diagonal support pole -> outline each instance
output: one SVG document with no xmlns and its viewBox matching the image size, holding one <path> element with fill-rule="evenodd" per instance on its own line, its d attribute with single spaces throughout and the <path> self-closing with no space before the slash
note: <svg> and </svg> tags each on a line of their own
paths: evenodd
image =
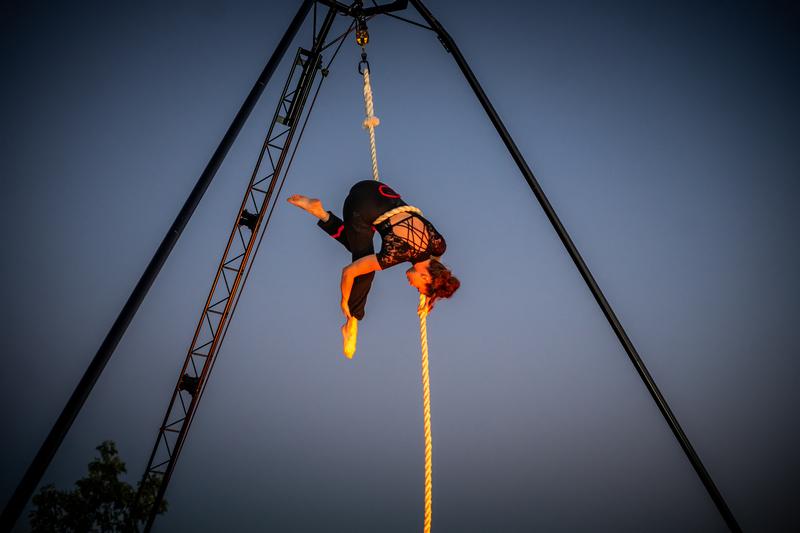
<svg viewBox="0 0 800 533">
<path fill-rule="evenodd" d="M 214 153 L 135 287 L 80 381 L 0 516 L 0 531 L 10 531 L 19 517 L 93 388 L 181 234 L 258 100 L 292 40 L 301 26 L 313 4 L 313 0 L 303 0 L 300 7 Z"/>
<path fill-rule="evenodd" d="M 630 359 L 686 455 L 730 530 L 734 533 L 738 533 L 742 531 L 731 511 L 678 422 L 616 315 L 598 285 L 525 160 L 453 39 L 420 0 L 408 0 L 436 33 L 447 51 L 452 55 L 470 86 L 473 90 L 535 196 L 592 293 Z"/>
</svg>

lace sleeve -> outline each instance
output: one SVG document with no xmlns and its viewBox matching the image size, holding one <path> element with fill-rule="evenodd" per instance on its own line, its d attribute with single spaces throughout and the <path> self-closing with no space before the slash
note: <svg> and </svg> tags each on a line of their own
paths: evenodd
<svg viewBox="0 0 800 533">
<path fill-rule="evenodd" d="M 382 270 L 384 270 L 404 261 L 410 261 L 414 255 L 414 250 L 404 239 L 392 233 L 390 233 L 383 237 L 381 250 L 376 256 L 378 262 Z"/>
<path fill-rule="evenodd" d="M 428 221 L 418 215 L 413 215 L 396 223 L 387 234 L 383 236 L 381 251 L 376 255 L 378 262 L 382 269 L 388 268 L 402 262 L 407 261 L 414 263 L 428 260 L 432 255 L 439 257 L 444 253 L 446 246 L 444 239 Z"/>
</svg>

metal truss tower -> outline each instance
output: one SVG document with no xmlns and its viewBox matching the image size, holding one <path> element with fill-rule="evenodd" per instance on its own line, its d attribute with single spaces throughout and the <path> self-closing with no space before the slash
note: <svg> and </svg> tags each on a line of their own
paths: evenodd
<svg viewBox="0 0 800 533">
<path fill-rule="evenodd" d="M 262 225 L 277 185 L 288 170 L 286 163 L 309 94 L 317 75 L 322 69 L 322 49 L 337 12 L 330 8 L 320 27 L 315 33 L 311 50 L 300 48 L 292 61 L 291 68 L 243 199 L 234 219 L 232 228 L 199 320 L 161 425 L 143 477 L 150 478 L 158 484 L 159 489 L 154 502 L 150 506 L 145 532 L 151 529 L 189 431 L 199 403 L 242 290 L 246 270 L 255 257 L 254 251 Z M 136 505 L 141 505 L 141 483 Z"/>
</svg>

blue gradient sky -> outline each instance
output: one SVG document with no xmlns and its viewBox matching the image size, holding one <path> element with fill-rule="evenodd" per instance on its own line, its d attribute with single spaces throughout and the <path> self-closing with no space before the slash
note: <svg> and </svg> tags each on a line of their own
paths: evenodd
<svg viewBox="0 0 800 533">
<path fill-rule="evenodd" d="M 797 199 L 800 174 L 800 16 L 793 2 L 466 2 L 430 0 L 429 6 L 458 42 L 745 531 L 800 531 L 798 432 L 800 308 Z M 434 531 L 446 532 L 601 531 L 725 531 L 721 519 L 458 69 L 431 34 L 391 19 L 374 20 L 370 47 L 382 178 L 424 211 L 449 241 L 445 259 L 462 281 L 462 289 L 430 318 L 434 462 Z M 67 399 L 290 19 L 297 2 L 146 2 L 6 3 L 0 8 L 0 161 L 4 296 L 0 358 L 0 424 L 5 429 L 0 458 L 0 499 L 5 502 Z M 348 257 L 299 210 L 279 204 L 167 495 L 172 509 L 157 524 L 157 531 L 419 531 L 422 520 L 422 429 L 416 301 L 399 267 L 377 275 L 354 361 L 340 355 L 338 278 Z M 64 488 L 82 475 L 97 443 L 115 439 L 135 481 L 147 458 L 288 67 L 284 63 L 235 145 L 44 478 Z M 337 212 L 351 183 L 370 175 L 355 43 L 347 42 L 324 86 L 284 192 L 316 195 Z"/>
</svg>

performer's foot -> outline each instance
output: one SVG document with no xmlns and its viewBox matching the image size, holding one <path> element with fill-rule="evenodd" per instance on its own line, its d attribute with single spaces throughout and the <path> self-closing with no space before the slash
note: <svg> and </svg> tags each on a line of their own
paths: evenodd
<svg viewBox="0 0 800 533">
<path fill-rule="evenodd" d="M 325 221 L 328 217 L 327 211 L 324 208 L 321 201 L 318 199 L 314 199 L 298 194 L 290 196 L 287 200 L 288 202 Z"/>
<path fill-rule="evenodd" d="M 358 326 L 358 320 L 354 317 L 350 317 L 341 329 L 343 337 L 343 354 L 350 360 L 354 355 L 356 350 Z"/>
</svg>

